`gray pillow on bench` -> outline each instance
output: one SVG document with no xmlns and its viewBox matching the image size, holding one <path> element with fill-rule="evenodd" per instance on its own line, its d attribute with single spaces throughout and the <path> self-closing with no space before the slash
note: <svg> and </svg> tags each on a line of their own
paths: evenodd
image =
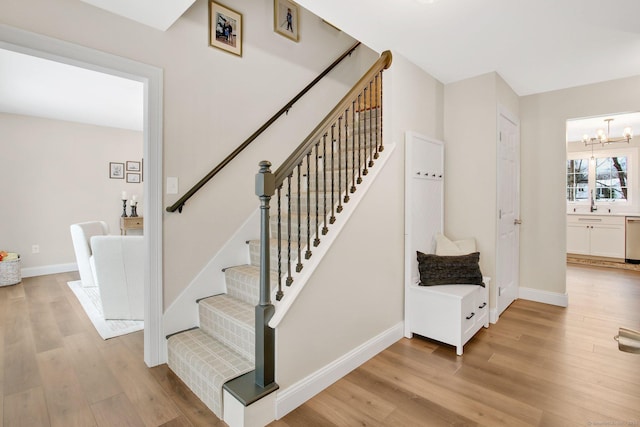
<svg viewBox="0 0 640 427">
<path fill-rule="evenodd" d="M 420 277 L 420 285 L 425 286 L 462 284 L 470 284 L 484 286 L 482 274 L 479 267 L 479 252 L 475 252 L 467 255 L 451 256 L 443 256 L 428 254 L 417 251 L 418 266 Z"/>
</svg>

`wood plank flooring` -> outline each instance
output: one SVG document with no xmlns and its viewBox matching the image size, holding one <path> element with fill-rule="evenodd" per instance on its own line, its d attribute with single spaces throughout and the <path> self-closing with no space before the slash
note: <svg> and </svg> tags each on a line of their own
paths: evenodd
<svg viewBox="0 0 640 427">
<path fill-rule="evenodd" d="M 165 365 L 150 369 L 143 363 L 143 333 L 139 332 L 104 341 L 98 334 L 74 295 L 67 285 L 67 281 L 78 280 L 77 272 L 22 279 L 19 285 L 0 288 L 0 427 L 75 426 L 81 427 L 98 426 L 225 426 Z"/>
<path fill-rule="evenodd" d="M 586 266 L 568 265 L 568 309 L 519 300 L 505 311 L 497 324 L 484 329 L 465 346 L 462 358 L 455 355 L 455 348 L 422 338 L 401 340 L 275 423 L 270 427 L 327 426 L 640 426 L 640 355 L 620 352 L 613 337 L 621 326 L 640 330 L 640 272 Z M 165 365 L 149 369 L 142 360 L 142 332 L 102 341 L 65 282 L 78 279 L 76 272 L 23 279 L 21 284 L 0 289 L 0 427 L 31 426 L 224 426 Z"/>
<path fill-rule="evenodd" d="M 503 314 L 498 322 L 479 332 L 465 347 L 463 356 L 456 357 L 455 348 L 423 338 L 402 339 L 280 420 L 273 422 L 271 427 L 337 426 L 640 426 L 640 355 L 620 352 L 613 338 L 621 326 L 640 330 L 640 272 L 569 264 L 567 273 L 568 309 L 518 299 Z"/>
</svg>

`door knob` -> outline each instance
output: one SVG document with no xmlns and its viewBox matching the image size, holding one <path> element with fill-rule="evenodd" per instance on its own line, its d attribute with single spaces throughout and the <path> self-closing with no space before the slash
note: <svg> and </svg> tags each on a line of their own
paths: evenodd
<svg viewBox="0 0 640 427">
<path fill-rule="evenodd" d="M 515 219 L 514 221 L 514 225 L 518 225 L 522 224 L 522 221 L 518 219 Z"/>
</svg>

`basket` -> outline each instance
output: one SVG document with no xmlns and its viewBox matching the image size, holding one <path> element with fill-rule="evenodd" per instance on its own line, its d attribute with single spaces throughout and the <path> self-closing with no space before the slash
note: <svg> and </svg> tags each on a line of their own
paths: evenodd
<svg viewBox="0 0 640 427">
<path fill-rule="evenodd" d="M 0 286 L 4 286 L 13 285 L 19 283 L 21 280 L 20 256 L 16 259 L 10 260 L 0 261 Z"/>
</svg>

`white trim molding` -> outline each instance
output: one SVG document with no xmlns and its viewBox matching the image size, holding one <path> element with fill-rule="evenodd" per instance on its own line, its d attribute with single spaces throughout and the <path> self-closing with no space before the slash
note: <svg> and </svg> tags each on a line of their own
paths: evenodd
<svg viewBox="0 0 640 427">
<path fill-rule="evenodd" d="M 519 290 L 519 298 L 521 299 L 548 304 L 563 307 L 568 307 L 568 293 L 561 294 L 561 293 L 552 292 L 530 288 L 520 287 Z"/>
<path fill-rule="evenodd" d="M 45 275 L 63 273 L 67 272 L 78 271 L 77 263 L 69 263 L 65 264 L 59 264 L 34 267 L 21 268 L 21 277 L 25 278 Z"/>
<path fill-rule="evenodd" d="M 281 418 L 338 380 L 399 340 L 403 338 L 404 322 L 400 322 L 332 362 L 314 373 L 283 390 L 278 390 L 276 400 L 276 420 Z"/>
</svg>

